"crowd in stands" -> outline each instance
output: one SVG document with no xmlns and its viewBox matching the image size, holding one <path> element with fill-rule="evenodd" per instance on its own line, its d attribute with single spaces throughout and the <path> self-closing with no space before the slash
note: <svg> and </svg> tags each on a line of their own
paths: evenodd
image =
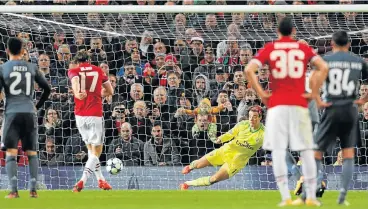
<svg viewBox="0 0 368 209">
<path fill-rule="evenodd" d="M 249 107 L 253 105 L 262 105 L 265 118 L 268 111 L 249 84 L 244 73 L 244 68 L 253 56 L 266 42 L 276 37 L 274 32 L 278 20 L 287 14 L 249 14 L 239 13 L 225 14 L 221 13 L 209 14 L 152 14 L 133 16 L 122 14 L 108 16 L 96 13 L 74 15 L 58 13 L 52 14 L 23 14 L 24 16 L 50 20 L 62 23 L 72 23 L 76 26 L 50 27 L 42 32 L 14 27 L 15 23 L 31 21 L 23 18 L 10 20 L 8 24 L 2 24 L 0 31 L 0 57 L 3 63 L 7 60 L 5 45 L 7 38 L 15 36 L 23 40 L 27 50 L 23 59 L 37 64 L 52 86 L 52 94 L 42 110 L 38 111 L 39 135 L 39 157 L 41 166 L 72 165 L 82 165 L 88 159 L 87 150 L 75 125 L 74 104 L 73 96 L 67 72 L 75 54 L 80 50 L 87 50 L 90 54 L 92 63 L 101 67 L 109 77 L 110 81 L 115 89 L 114 95 L 103 99 L 105 134 L 105 148 L 100 162 L 116 157 L 122 160 L 125 166 L 172 166 L 187 164 L 220 146 L 210 140 L 228 131 L 239 121 L 246 120 Z M 319 40 L 305 39 L 307 35 L 328 33 L 341 28 L 349 30 L 366 30 L 368 26 L 364 13 L 294 14 L 299 35 L 304 32 L 303 38 L 322 55 L 331 50 L 328 39 Z M 162 5 L 177 5 L 270 4 L 352 4 L 354 0 L 325 1 L 301 0 L 282 1 L 272 0 L 265 1 L 193 0 L 138 0 L 134 1 L 110 0 L 107 4 Z M 357 147 L 356 164 L 367 164 L 368 120 L 368 103 L 361 108 L 360 128 L 362 135 Z M 12 5 L 19 4 L 96 4 L 95 0 L 84 1 L 68 0 L 35 0 L 7 1 L 1 0 L 2 4 Z M 368 52 L 368 32 L 353 36 L 351 51 L 367 58 Z M 255 156 L 248 162 L 252 165 L 272 165 L 270 154 L 260 149 Z M 268 80 L 270 72 L 266 64 L 258 73 L 259 79 L 265 89 L 269 89 Z M 325 164 L 342 164 L 338 160 L 339 144 L 325 158 Z M 112 35 L 108 33 L 96 33 L 94 29 L 114 32 L 117 24 L 120 28 L 119 32 L 130 31 L 136 35 Z M 194 110 L 204 104 L 212 107 L 212 114 L 202 114 Z M 19 165 L 27 165 L 27 159 L 21 152 L 18 159 Z M 246 38 L 258 31 L 261 35 L 256 41 Z M 368 90 L 368 84 L 363 83 L 360 88 L 361 92 Z M 41 90 L 36 86 L 35 100 L 40 96 Z M 0 152 L 0 165 L 4 164 L 4 153 Z M 216 38 L 217 34 L 225 34 L 223 38 Z M 157 36 L 166 32 L 168 36 Z M 77 26 L 92 28 L 87 30 Z"/>
</svg>

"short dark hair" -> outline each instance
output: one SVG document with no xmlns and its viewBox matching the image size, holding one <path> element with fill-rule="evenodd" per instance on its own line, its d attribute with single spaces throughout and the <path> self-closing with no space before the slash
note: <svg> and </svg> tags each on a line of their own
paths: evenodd
<svg viewBox="0 0 368 209">
<path fill-rule="evenodd" d="M 284 17 L 279 24 L 278 29 L 280 33 L 284 36 L 289 36 L 292 34 L 293 26 L 294 28 L 292 18 L 288 17 Z"/>
<path fill-rule="evenodd" d="M 21 39 L 13 37 L 11 38 L 9 38 L 7 42 L 7 47 L 10 53 L 10 54 L 14 55 L 18 55 L 21 54 L 21 51 L 23 47 L 23 43 Z"/>
<path fill-rule="evenodd" d="M 345 31 L 338 31 L 334 33 L 333 32 L 332 39 L 338 47 L 339 46 L 345 46 L 350 42 L 349 38 L 350 40 L 348 33 Z"/>
<path fill-rule="evenodd" d="M 74 58 L 74 59 L 77 63 L 86 62 L 90 60 L 90 57 L 87 51 L 85 50 L 81 50 L 77 52 Z"/>
</svg>

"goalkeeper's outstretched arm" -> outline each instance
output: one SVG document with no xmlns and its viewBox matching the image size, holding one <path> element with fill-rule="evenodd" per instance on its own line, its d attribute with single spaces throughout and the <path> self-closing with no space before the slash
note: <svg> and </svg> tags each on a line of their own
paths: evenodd
<svg viewBox="0 0 368 209">
<path fill-rule="evenodd" d="M 239 127 L 241 122 L 239 122 L 239 123 L 235 125 L 232 129 L 227 132 L 219 137 L 218 138 L 216 142 L 217 144 L 218 142 L 218 144 L 227 142 L 233 139 L 239 132 Z"/>
</svg>

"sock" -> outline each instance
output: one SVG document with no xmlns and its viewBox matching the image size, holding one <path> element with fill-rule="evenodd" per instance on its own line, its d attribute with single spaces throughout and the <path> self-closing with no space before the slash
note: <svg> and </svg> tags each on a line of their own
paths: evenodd
<svg viewBox="0 0 368 209">
<path fill-rule="evenodd" d="M 341 185 L 342 187 L 340 191 L 339 202 L 340 204 L 344 202 L 346 197 L 347 192 L 349 188 L 349 185 L 353 175 L 354 167 L 354 160 L 353 158 L 343 159 L 342 174 Z"/>
<path fill-rule="evenodd" d="M 288 183 L 287 169 L 286 158 L 286 151 L 284 150 L 274 150 L 272 153 L 273 170 L 276 181 L 283 201 L 290 199 L 291 199 L 290 190 L 289 192 Z"/>
<path fill-rule="evenodd" d="M 319 187 L 320 186 L 323 179 L 323 170 L 322 161 L 317 159 L 315 159 L 316 163 L 317 175 L 317 187 Z"/>
<path fill-rule="evenodd" d="M 212 177 L 208 176 L 206 177 L 202 177 L 195 180 L 185 182 L 187 185 L 192 186 L 207 186 L 211 185 L 210 178 Z"/>
<path fill-rule="evenodd" d="M 85 184 L 90 175 L 94 172 L 97 162 L 99 162 L 97 156 L 96 156 L 92 154 L 91 154 L 86 163 L 81 180 L 81 182 L 82 180 Z"/>
<path fill-rule="evenodd" d="M 303 160 L 302 169 L 302 171 L 304 175 L 304 182 L 306 194 L 306 198 L 309 199 L 315 200 L 316 198 L 317 181 L 316 179 L 317 173 L 317 169 L 316 162 L 314 158 L 314 151 L 312 150 L 305 150 L 300 153 L 301 156 Z"/>
<path fill-rule="evenodd" d="M 17 192 L 17 167 L 16 156 L 6 156 L 6 171 L 8 175 L 9 183 L 10 181 L 11 191 L 13 192 Z"/>
<path fill-rule="evenodd" d="M 30 190 L 32 191 L 36 191 L 36 187 L 38 175 L 38 169 L 39 165 L 38 156 L 36 155 L 31 155 L 33 156 L 28 156 L 29 161 L 29 165 L 30 181 Z"/>
<path fill-rule="evenodd" d="M 191 170 L 196 169 L 196 166 L 197 160 L 194 160 L 194 161 L 190 163 L 189 167 Z"/>
<path fill-rule="evenodd" d="M 98 161 L 95 167 L 95 175 L 97 180 L 101 180 L 105 181 L 105 179 L 101 171 L 101 166 L 100 161 Z"/>
<path fill-rule="evenodd" d="M 298 181 L 302 175 L 300 170 L 298 166 L 297 166 L 293 156 L 292 156 L 291 152 L 287 152 L 286 161 L 288 170 L 294 177 L 296 181 Z"/>
</svg>

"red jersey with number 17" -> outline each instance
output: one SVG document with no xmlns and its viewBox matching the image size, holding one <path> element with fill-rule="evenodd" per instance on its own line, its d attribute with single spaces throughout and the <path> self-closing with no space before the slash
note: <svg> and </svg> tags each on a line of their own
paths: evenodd
<svg viewBox="0 0 368 209">
<path fill-rule="evenodd" d="M 264 64 L 268 64 L 270 71 L 269 86 L 272 93 L 268 103 L 268 108 L 280 105 L 289 105 L 307 107 L 309 102 L 302 96 L 305 92 L 305 82 L 308 63 L 317 56 L 317 55 L 313 49 L 307 45 L 296 41 L 289 37 L 284 37 L 274 42 L 266 44 L 263 49 L 259 50 L 258 54 L 251 61 L 262 67 Z"/>
<path fill-rule="evenodd" d="M 108 77 L 103 71 L 102 69 L 94 65 L 87 63 L 80 63 L 79 67 L 68 70 L 68 76 L 70 80 L 77 75 L 79 77 L 80 85 L 80 89 L 85 91 L 87 93 L 87 97 L 85 99 L 81 100 L 74 98 L 75 104 L 75 115 L 82 116 L 95 116 L 102 117 L 103 115 L 102 98 L 101 94 L 102 88 L 102 84 L 108 81 Z"/>
</svg>

